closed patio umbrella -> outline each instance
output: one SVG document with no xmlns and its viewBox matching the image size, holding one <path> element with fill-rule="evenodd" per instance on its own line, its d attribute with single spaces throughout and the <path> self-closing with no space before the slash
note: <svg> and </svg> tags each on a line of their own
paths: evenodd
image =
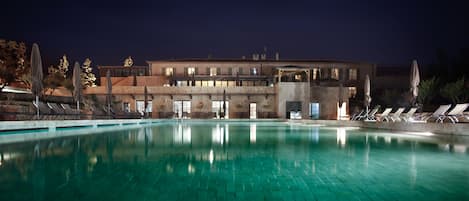
<svg viewBox="0 0 469 201">
<path fill-rule="evenodd" d="M 144 86 L 144 116 L 146 119 L 147 115 L 148 99 L 148 93 L 147 86 Z"/>
<path fill-rule="evenodd" d="M 365 78 L 364 89 L 364 93 L 365 97 L 364 102 L 366 109 L 367 117 L 365 118 L 368 118 L 368 112 L 370 104 L 372 99 L 371 98 L 370 81 L 369 75 L 367 74 Z"/>
<path fill-rule="evenodd" d="M 226 92 L 224 89 L 223 94 L 223 118 L 227 117 L 226 116 Z"/>
<path fill-rule="evenodd" d="M 112 91 L 112 87 L 111 74 L 109 69 L 106 74 L 107 83 L 106 87 L 107 85 L 107 105 L 108 115 L 112 114 L 111 113 L 111 107 Z"/>
<path fill-rule="evenodd" d="M 73 75 L 72 80 L 74 88 L 73 95 L 73 96 L 77 104 L 77 109 L 79 113 L 80 111 L 80 101 L 82 94 L 81 75 L 81 71 L 80 64 L 77 62 L 75 62 L 73 70 Z"/>
<path fill-rule="evenodd" d="M 344 99 L 343 96 L 343 85 L 342 82 L 339 86 L 338 99 L 338 105 L 339 103 L 338 108 L 339 106 L 338 111 L 339 109 L 338 114 L 338 119 L 340 120 L 342 117 L 342 109 L 343 111 L 342 105 L 344 101 L 342 100 Z"/>
<path fill-rule="evenodd" d="M 37 118 L 39 118 L 39 97 L 42 93 L 43 89 L 43 82 L 42 84 L 43 78 L 43 72 L 42 61 L 38 45 L 34 43 L 32 48 L 31 57 L 31 63 L 32 87 L 31 91 L 35 97 L 37 106 Z"/>
<path fill-rule="evenodd" d="M 412 105 L 416 104 L 416 102 L 418 94 L 418 86 L 420 82 L 419 68 L 416 60 L 413 60 L 411 68 L 410 83 L 410 90 L 412 94 Z"/>
</svg>

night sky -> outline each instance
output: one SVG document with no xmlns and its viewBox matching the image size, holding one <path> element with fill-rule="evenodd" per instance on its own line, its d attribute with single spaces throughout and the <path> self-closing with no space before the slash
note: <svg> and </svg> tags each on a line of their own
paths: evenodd
<svg viewBox="0 0 469 201">
<path fill-rule="evenodd" d="M 39 43 L 45 63 L 57 63 L 62 54 L 67 54 L 70 62 L 77 60 L 81 62 L 87 57 L 91 57 L 94 65 L 119 65 L 130 54 L 137 65 L 144 65 L 146 60 L 189 58 L 206 58 L 210 54 L 215 58 L 239 58 L 262 52 L 266 46 L 269 58 L 273 58 L 273 53 L 279 51 L 281 59 L 334 59 L 371 62 L 386 65 L 410 65 L 411 60 L 415 58 L 422 64 L 434 63 L 436 48 L 444 48 L 455 55 L 460 48 L 469 47 L 469 12 L 464 1 L 408 1 L 404 0 L 382 1 L 347 0 L 299 1 L 266 1 L 262 2 L 240 1 L 145 1 L 135 0 L 131 1 L 111 0 L 47 2 L 43 1 L 9 1 L 2 2 L 0 16 L 0 38 L 27 42 L 29 45 L 34 42 Z"/>
</svg>

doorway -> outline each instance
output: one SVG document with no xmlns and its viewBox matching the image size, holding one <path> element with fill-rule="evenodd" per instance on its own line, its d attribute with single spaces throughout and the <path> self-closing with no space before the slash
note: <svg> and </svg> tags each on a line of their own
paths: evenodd
<svg viewBox="0 0 469 201">
<path fill-rule="evenodd" d="M 255 103 L 250 103 L 250 119 L 256 119 L 257 117 L 257 104 Z"/>
</svg>

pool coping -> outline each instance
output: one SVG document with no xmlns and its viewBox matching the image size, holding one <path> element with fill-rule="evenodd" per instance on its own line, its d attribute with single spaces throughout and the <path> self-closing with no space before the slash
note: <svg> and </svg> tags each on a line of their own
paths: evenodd
<svg viewBox="0 0 469 201">
<path fill-rule="evenodd" d="M 469 136 L 469 123 L 459 123 L 455 124 L 447 123 L 432 123 L 410 122 L 368 122 L 360 121 L 338 120 L 296 120 L 274 119 L 114 119 L 110 120 L 49 120 L 27 121 L 0 121 L 0 132 L 4 132 L 24 130 L 43 130 L 45 129 L 51 132 L 55 132 L 58 129 L 64 128 L 85 127 L 95 128 L 109 126 L 137 125 L 141 125 L 168 122 L 182 122 L 186 121 L 195 122 L 205 122 L 207 121 L 216 122 L 293 122 L 309 124 L 314 124 L 330 126 L 349 126 L 365 128 L 380 129 L 396 131 L 427 132 L 446 135 L 458 135 Z"/>
<path fill-rule="evenodd" d="M 149 124 L 167 122 L 182 122 L 186 121 L 197 122 L 203 122 L 207 121 L 216 122 L 258 122 L 273 122 L 271 121 L 282 122 L 286 120 L 278 119 L 213 119 L 112 119 L 110 120 L 41 120 L 19 121 L 0 121 L 0 132 L 16 131 L 25 130 L 41 130 L 45 129 L 52 132 L 60 128 L 88 127 L 96 128 L 103 126 L 117 126 L 130 125 Z"/>
</svg>

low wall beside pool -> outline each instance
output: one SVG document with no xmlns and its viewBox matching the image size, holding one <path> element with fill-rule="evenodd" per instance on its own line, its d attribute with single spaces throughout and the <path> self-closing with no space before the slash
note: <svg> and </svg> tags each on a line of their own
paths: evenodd
<svg viewBox="0 0 469 201">
<path fill-rule="evenodd" d="M 462 135 L 469 136 L 469 123 L 458 123 L 454 124 L 450 123 L 434 123 L 412 122 L 374 122 L 354 121 L 350 121 L 346 120 L 342 121 L 338 120 L 287 120 L 290 122 L 300 122 L 310 124 L 319 124 L 333 126 L 350 126 L 366 128 L 379 129 L 383 129 L 395 131 L 423 132 L 428 132 L 437 134 L 456 135 Z"/>
</svg>

